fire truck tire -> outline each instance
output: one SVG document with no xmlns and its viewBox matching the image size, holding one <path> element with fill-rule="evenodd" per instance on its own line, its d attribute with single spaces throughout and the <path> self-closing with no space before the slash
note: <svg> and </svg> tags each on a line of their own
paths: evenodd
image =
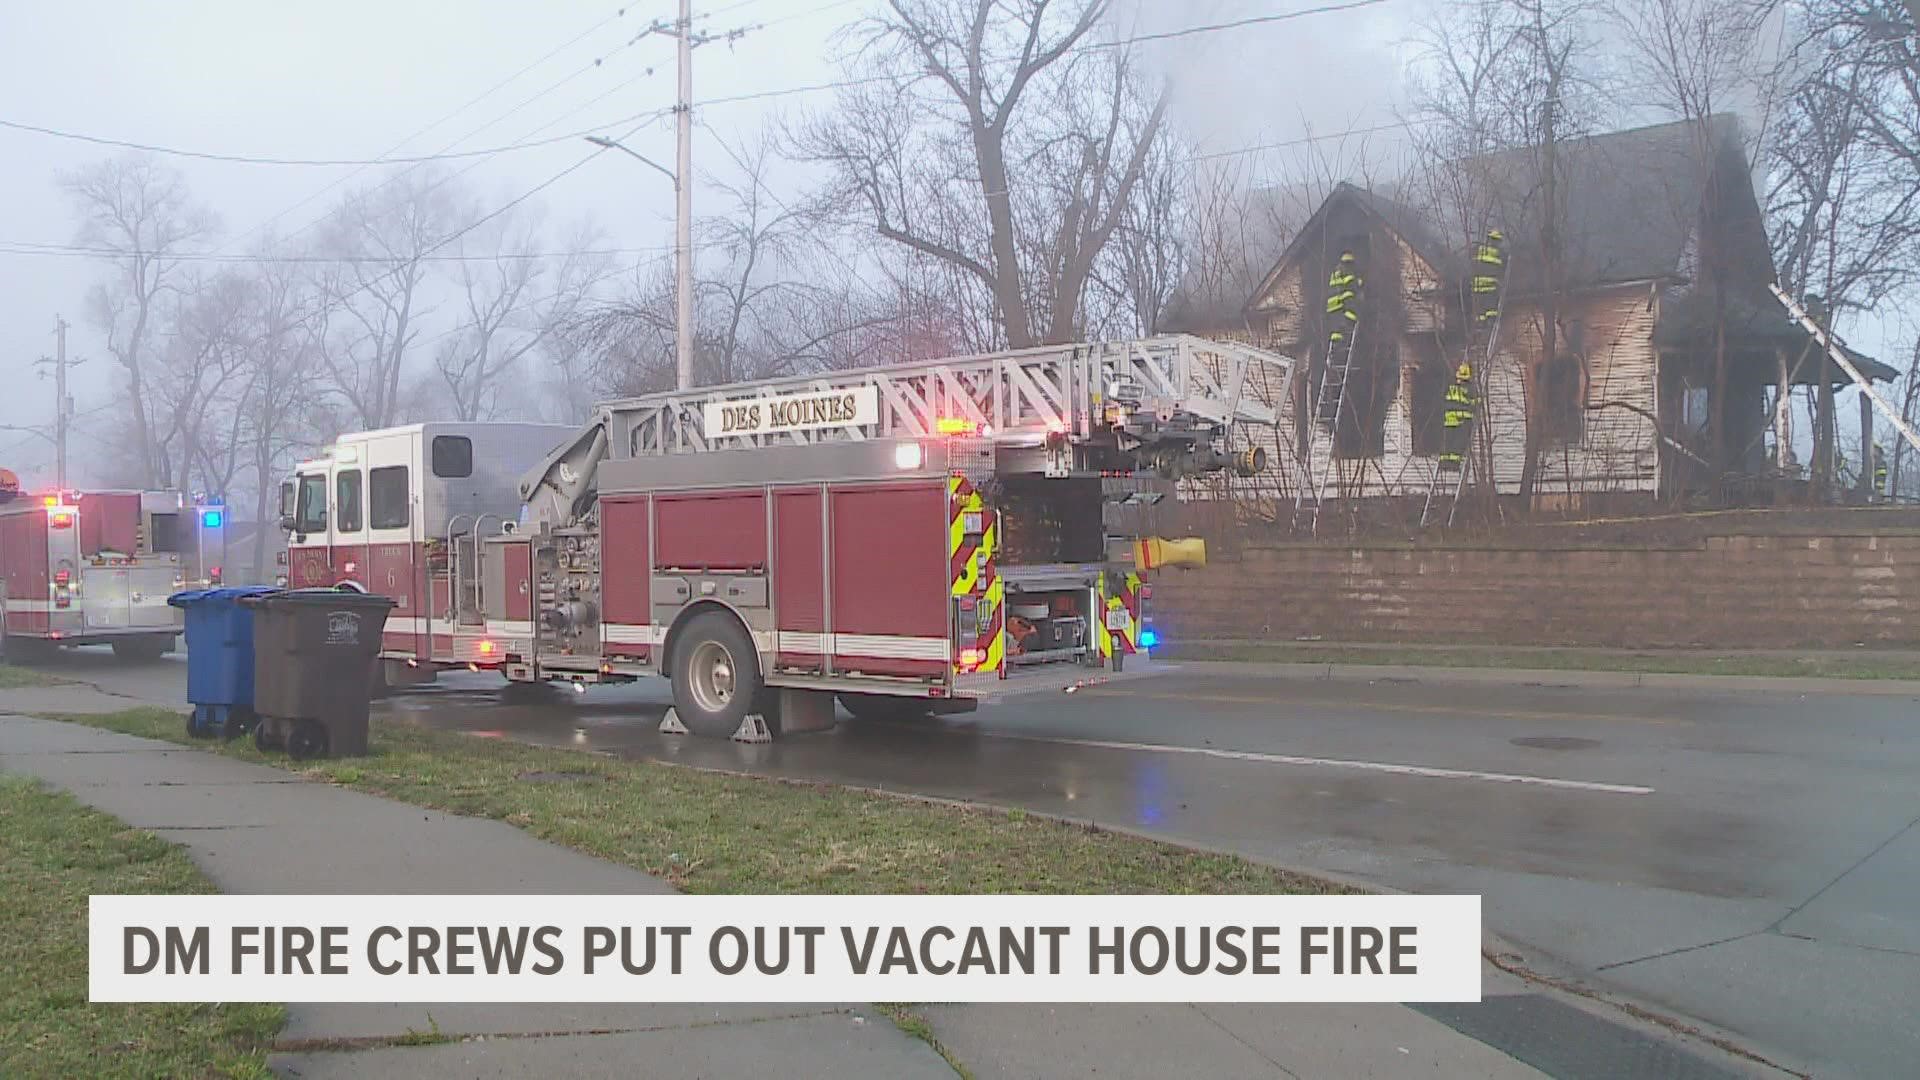
<svg viewBox="0 0 1920 1080">
<path fill-rule="evenodd" d="M 772 687 L 763 686 L 755 699 L 754 712 L 761 716 L 770 733 L 777 737 L 782 733 L 782 727 L 780 703 L 780 689 Z"/>
<path fill-rule="evenodd" d="M 919 719 L 928 716 L 931 710 L 930 702 L 926 699 L 889 695 L 857 693 L 840 693 L 838 697 L 842 705 L 858 720 L 873 722 L 901 722 Z"/>
<path fill-rule="evenodd" d="M 116 640 L 112 642 L 112 648 L 115 656 L 120 659 L 134 661 L 153 661 L 159 659 L 171 650 L 172 644 L 171 638 L 154 637 L 141 637 Z"/>
<path fill-rule="evenodd" d="M 370 700 L 380 700 L 392 697 L 394 692 L 387 674 L 387 660 L 376 655 L 371 662 L 368 684 Z"/>
<path fill-rule="evenodd" d="M 253 743 L 256 749 L 264 754 L 280 748 L 280 740 L 275 729 L 275 725 L 263 718 L 257 721 L 253 729 Z"/>
<path fill-rule="evenodd" d="M 758 657 L 751 637 L 733 615 L 712 611 L 695 615 L 678 633 L 672 647 L 672 688 L 677 716 L 692 735 L 726 740 L 753 709 L 762 689 Z"/>
</svg>

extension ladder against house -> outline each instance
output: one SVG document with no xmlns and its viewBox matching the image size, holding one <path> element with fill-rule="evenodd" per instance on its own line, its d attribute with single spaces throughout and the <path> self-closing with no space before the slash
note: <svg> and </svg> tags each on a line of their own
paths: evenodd
<svg viewBox="0 0 1920 1080">
<path fill-rule="evenodd" d="M 1304 511 L 1306 532 L 1317 537 L 1318 520 L 1323 504 L 1322 488 L 1333 472 L 1342 412 L 1344 408 L 1358 334 L 1357 324 L 1350 328 L 1344 339 L 1344 351 L 1330 341 L 1312 411 L 1309 415 L 1309 439 L 1294 511 L 1294 528 L 1299 531 Z M 1329 445 L 1325 466 L 1316 474 L 1311 444 L 1311 429 L 1326 415 L 1329 399 L 1333 406 L 1329 421 Z"/>
</svg>

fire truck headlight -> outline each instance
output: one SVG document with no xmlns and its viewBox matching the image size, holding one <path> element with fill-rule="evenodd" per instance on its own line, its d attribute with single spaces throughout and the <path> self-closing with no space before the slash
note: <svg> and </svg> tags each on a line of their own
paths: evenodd
<svg viewBox="0 0 1920 1080">
<path fill-rule="evenodd" d="M 924 455 L 923 450 L 919 443 L 910 441 L 897 444 L 894 451 L 894 462 L 897 468 L 905 470 L 919 469 L 924 464 Z"/>
<path fill-rule="evenodd" d="M 216 509 L 209 509 L 202 512 L 201 521 L 204 528 L 211 529 L 220 529 L 224 521 L 223 511 Z"/>
</svg>

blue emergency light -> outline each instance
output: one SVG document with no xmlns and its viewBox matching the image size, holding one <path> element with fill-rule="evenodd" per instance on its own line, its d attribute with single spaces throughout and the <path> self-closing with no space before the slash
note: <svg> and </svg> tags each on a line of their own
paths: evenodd
<svg viewBox="0 0 1920 1080">
<path fill-rule="evenodd" d="M 221 527 L 223 522 L 223 511 L 219 509 L 207 509 L 202 512 L 201 521 L 204 528 L 211 529 L 217 529 Z"/>
<path fill-rule="evenodd" d="M 1150 649 L 1156 647 L 1158 643 L 1158 636 L 1157 632 L 1151 629 L 1143 629 L 1139 636 L 1139 646 L 1143 649 Z"/>
</svg>

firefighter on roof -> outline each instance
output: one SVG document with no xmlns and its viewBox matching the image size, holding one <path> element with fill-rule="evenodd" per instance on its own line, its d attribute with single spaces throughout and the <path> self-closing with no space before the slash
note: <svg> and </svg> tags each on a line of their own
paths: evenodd
<svg viewBox="0 0 1920 1080">
<path fill-rule="evenodd" d="M 1873 484 L 1872 497 L 1876 500 L 1888 497 L 1889 493 L 1887 488 L 1888 472 L 1886 453 L 1883 445 L 1876 441 L 1872 446 Z"/>
<path fill-rule="evenodd" d="M 1443 437 L 1442 450 L 1438 458 L 1441 468 L 1461 468 L 1468 450 L 1475 403 L 1472 382 L 1472 371 L 1469 363 L 1463 361 L 1458 367 L 1453 381 L 1446 390 L 1443 418 Z"/>
<path fill-rule="evenodd" d="M 1347 340 L 1347 336 L 1356 326 L 1359 318 L 1358 307 L 1363 282 L 1357 271 L 1357 259 L 1351 251 L 1342 253 L 1328 280 L 1328 293 L 1325 310 L 1330 327 L 1329 341 L 1335 345 Z"/>
</svg>

